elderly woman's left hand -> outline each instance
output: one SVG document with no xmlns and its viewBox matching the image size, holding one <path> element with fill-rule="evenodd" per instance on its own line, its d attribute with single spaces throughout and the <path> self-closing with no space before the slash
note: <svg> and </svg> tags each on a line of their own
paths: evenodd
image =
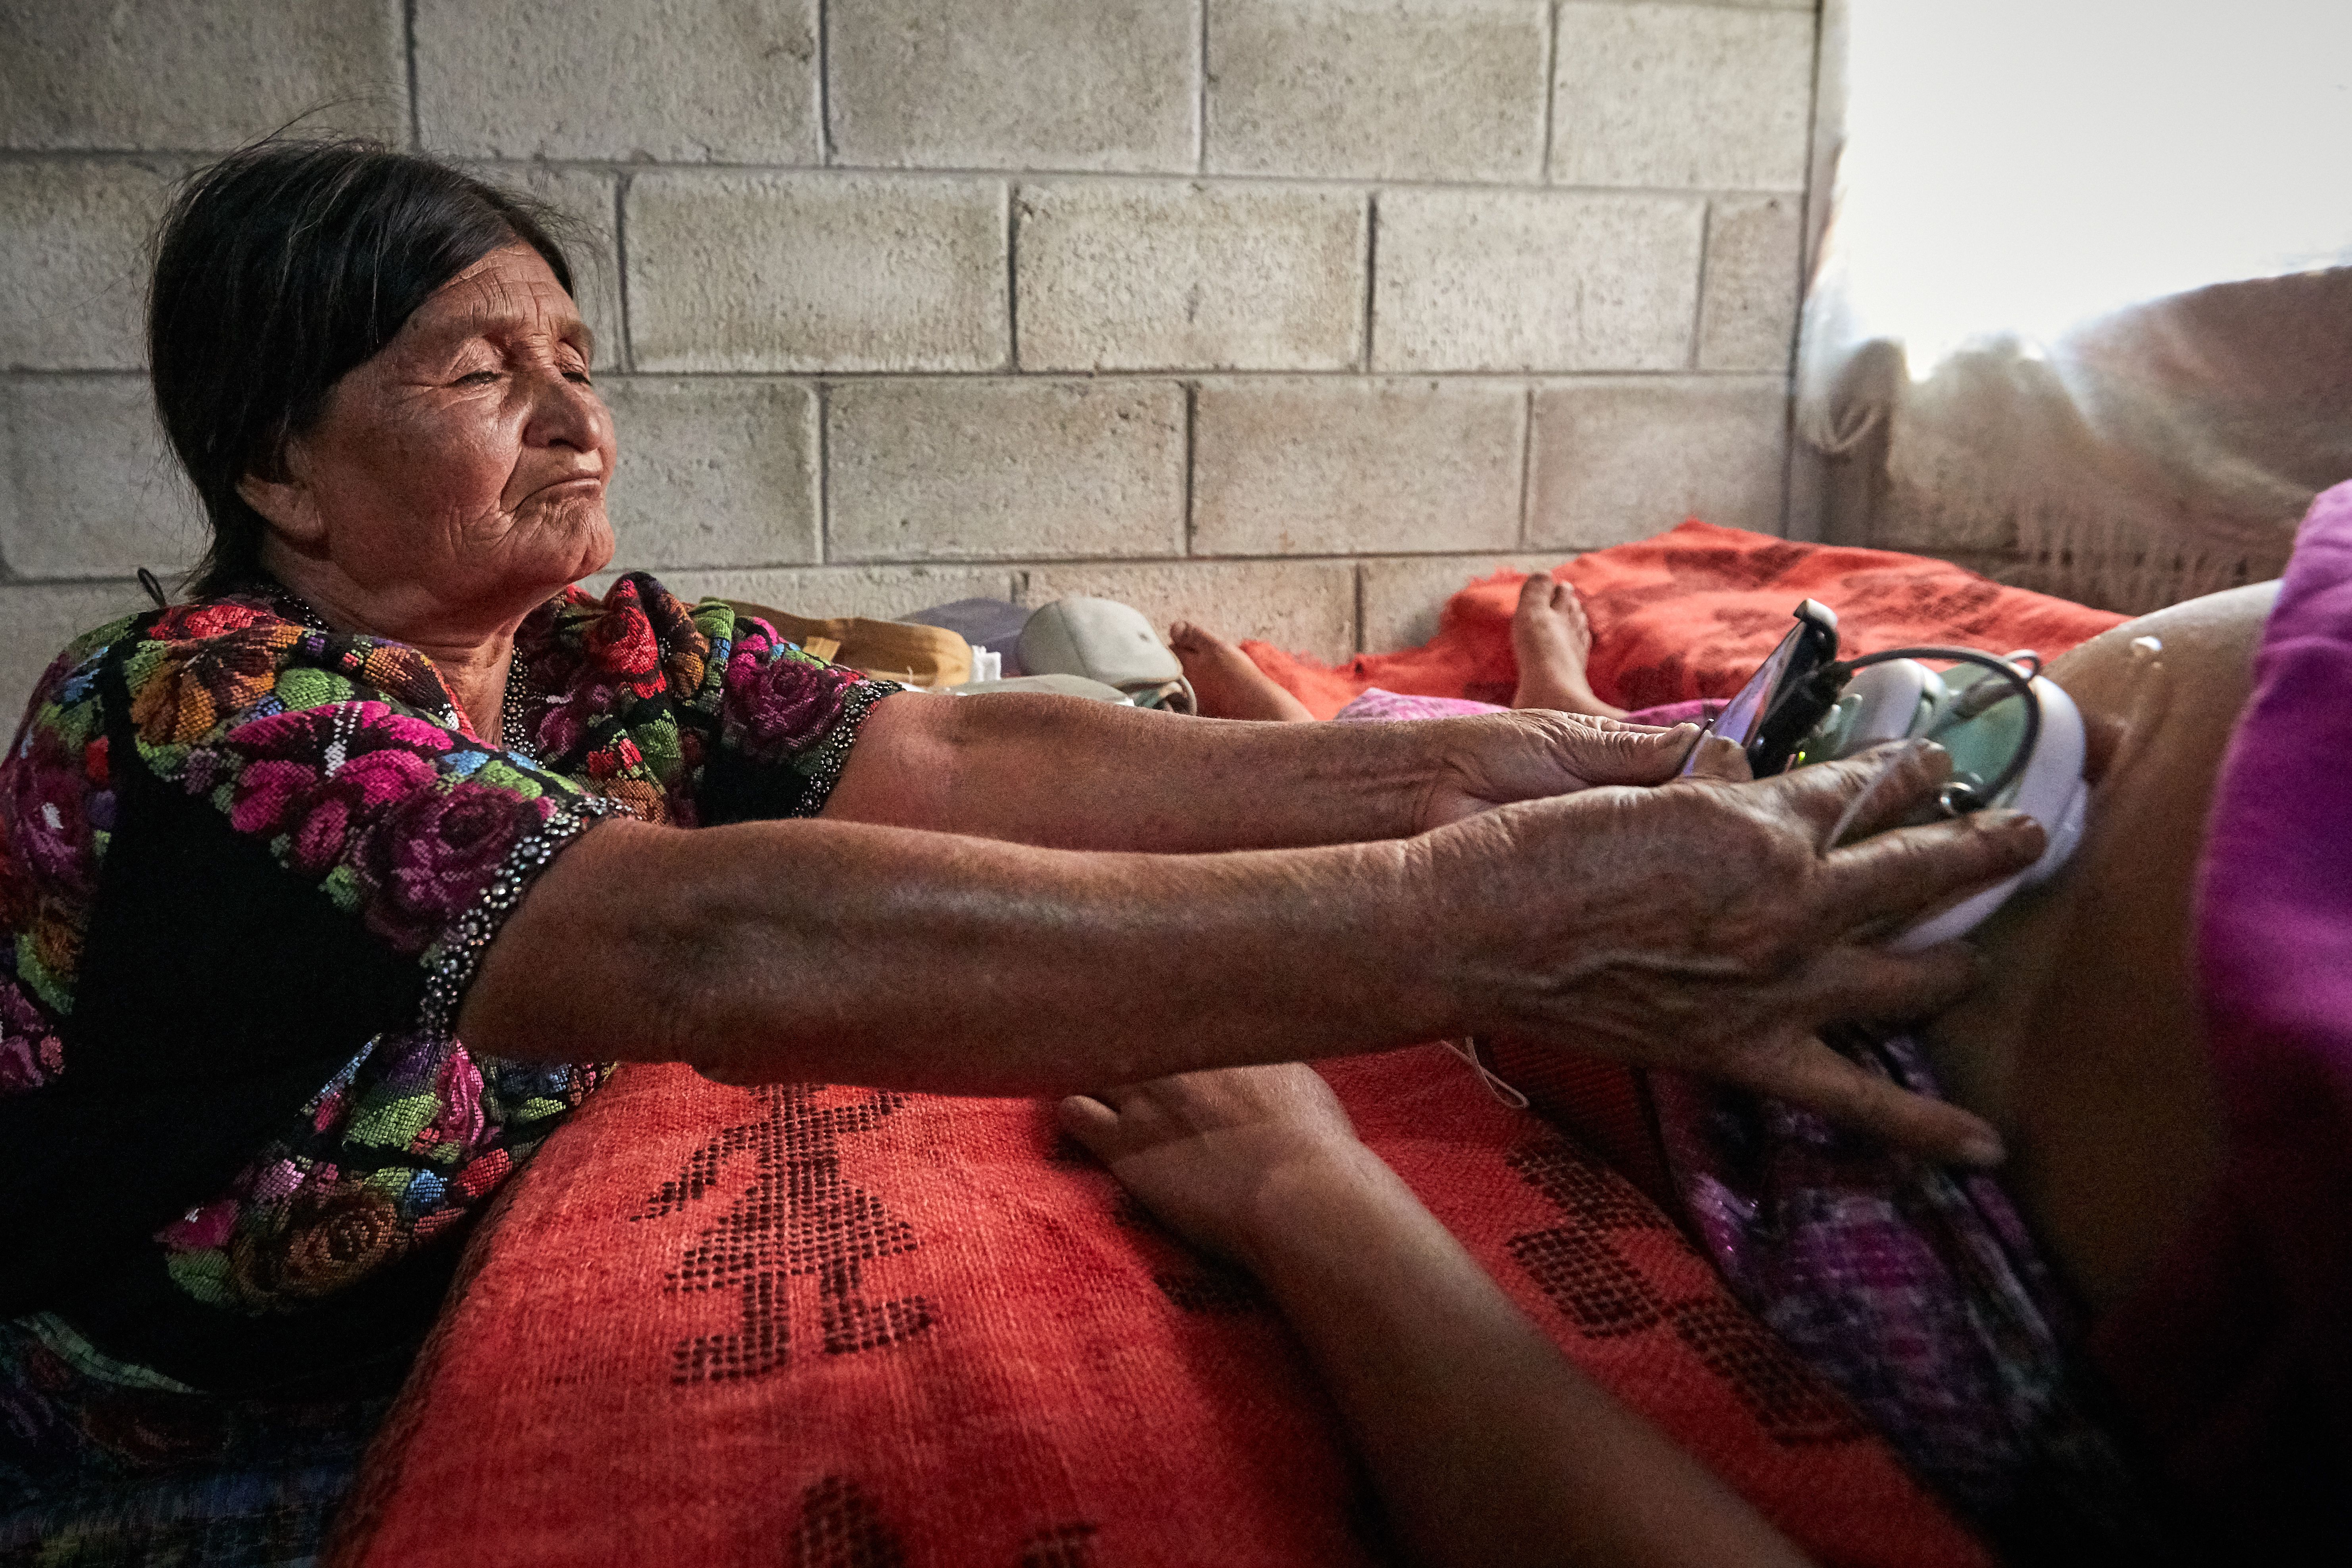
<svg viewBox="0 0 2352 1568">
<path fill-rule="evenodd" d="M 1662 729 L 1610 719 L 1542 710 L 1527 710 L 1434 723 L 1460 729 L 1461 740 L 1441 751 L 1441 766 L 1424 794 L 1416 826 L 1425 832 L 1505 804 L 1549 797 L 1600 784 L 1654 784 L 1674 777 L 1699 735 L 1696 725 Z"/>
<path fill-rule="evenodd" d="M 1696 736 L 1692 726 L 1665 730 L 1540 710 L 1392 723 L 1279 723 L 1190 719 L 1051 696 L 944 698 L 908 695 L 878 703 L 825 810 L 829 818 L 958 832 L 1051 847 L 1179 853 L 1297 847 L 1408 837 L 1502 805 L 1551 797 L 1595 785 L 1659 784 L 1674 775 Z"/>
</svg>

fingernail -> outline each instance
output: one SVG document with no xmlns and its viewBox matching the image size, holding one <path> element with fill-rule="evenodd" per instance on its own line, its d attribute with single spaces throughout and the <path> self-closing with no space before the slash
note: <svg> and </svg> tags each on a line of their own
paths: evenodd
<svg viewBox="0 0 2352 1568">
<path fill-rule="evenodd" d="M 2038 820 L 2028 814 L 2011 808 L 1993 808 L 1979 814 L 1979 820 L 1986 830 L 2018 837 L 2042 830 Z"/>
<path fill-rule="evenodd" d="M 1999 1166 L 2007 1160 L 2005 1145 L 1998 1136 L 1989 1131 L 1982 1133 L 1971 1135 L 1960 1146 L 1960 1157 L 1964 1163 L 1973 1167 L 1988 1169 Z"/>
</svg>

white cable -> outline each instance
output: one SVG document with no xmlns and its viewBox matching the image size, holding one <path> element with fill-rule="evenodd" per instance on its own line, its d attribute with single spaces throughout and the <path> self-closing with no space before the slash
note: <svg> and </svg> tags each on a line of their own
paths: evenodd
<svg viewBox="0 0 2352 1568">
<path fill-rule="evenodd" d="M 1501 1079 L 1485 1065 L 1478 1056 L 1475 1038 L 1465 1037 L 1460 1040 L 1447 1039 L 1441 1043 L 1469 1064 L 1496 1100 L 1513 1110 L 1527 1110 L 1530 1102 L 1526 1095 Z"/>
</svg>

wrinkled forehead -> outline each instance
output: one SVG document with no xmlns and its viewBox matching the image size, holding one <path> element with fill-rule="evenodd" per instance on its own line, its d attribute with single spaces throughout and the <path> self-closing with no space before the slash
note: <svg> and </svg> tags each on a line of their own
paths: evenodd
<svg viewBox="0 0 2352 1568">
<path fill-rule="evenodd" d="M 403 336 L 433 341 L 484 335 L 541 336 L 587 342 L 591 336 L 572 299 L 540 254 L 519 241 L 489 252 L 431 294 L 403 328 Z"/>
</svg>

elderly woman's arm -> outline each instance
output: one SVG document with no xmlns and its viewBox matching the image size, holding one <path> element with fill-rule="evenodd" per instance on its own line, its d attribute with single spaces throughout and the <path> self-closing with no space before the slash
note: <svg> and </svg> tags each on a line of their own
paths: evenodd
<svg viewBox="0 0 2352 1568">
<path fill-rule="evenodd" d="M 1866 1075 L 1810 1037 L 1828 1018 L 1915 1015 L 1948 999 L 1971 978 L 1969 959 L 1953 950 L 1899 959 L 1864 944 L 1920 908 L 2029 864 L 2042 846 L 2040 830 L 2005 812 L 1885 835 L 1823 855 L 1819 843 L 1876 770 L 1876 756 L 1756 784 L 1694 782 L 1654 789 L 1604 788 L 1503 807 L 1408 841 L 1190 857 L 1073 853 L 955 835 L 817 820 L 677 831 L 616 822 L 594 827 L 541 876 L 490 948 L 458 1019 L 469 1045 L 509 1056 L 573 1059 L 587 1043 L 625 1055 L 678 1059 L 737 1080 L 816 1079 L 975 1093 L 1042 1093 L 1216 1066 L 1309 1058 L 1489 1031 L 1727 1077 L 1956 1157 L 1994 1158 L 1983 1123 Z M 1946 763 L 1923 748 L 1873 798 L 1896 815 L 1932 795 Z"/>
<path fill-rule="evenodd" d="M 866 719 L 824 815 L 837 820 L 936 829 L 1055 847 L 1174 852 L 1312 846 L 1406 837 L 1495 805 L 1556 795 L 1598 784 L 1654 784 L 1673 775 L 1695 737 L 1692 730 L 1655 731 L 1544 710 L 1402 724 L 1286 725 L 1197 719 L 1065 698 L 1011 695 L 961 699 L 907 693 L 880 701 Z"/>
</svg>

